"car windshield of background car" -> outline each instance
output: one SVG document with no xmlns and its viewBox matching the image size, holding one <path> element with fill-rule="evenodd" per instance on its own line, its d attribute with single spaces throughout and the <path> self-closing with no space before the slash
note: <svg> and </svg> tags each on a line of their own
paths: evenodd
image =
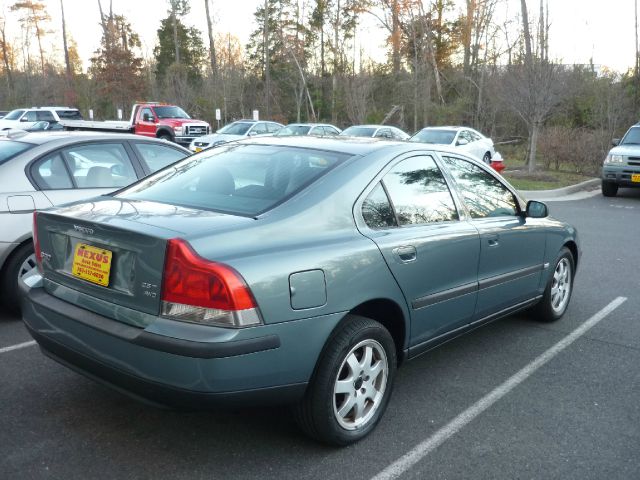
<svg viewBox="0 0 640 480">
<path fill-rule="evenodd" d="M 456 132 L 451 130 L 442 130 L 426 129 L 419 132 L 409 139 L 412 142 L 416 142 L 434 144 L 439 144 L 448 145 L 452 143 L 454 138 L 455 138 Z"/>
<path fill-rule="evenodd" d="M 24 112 L 24 110 L 13 110 L 4 117 L 3 118 L 7 120 L 18 120 Z"/>
<path fill-rule="evenodd" d="M 619 145 L 640 145 L 640 127 L 632 127 L 625 135 Z"/>
<path fill-rule="evenodd" d="M 234 122 L 218 130 L 216 133 L 221 133 L 235 135 L 244 135 L 253 125 L 253 123 L 241 122 Z"/>
<path fill-rule="evenodd" d="M 170 118 L 185 119 L 189 119 L 190 117 L 186 112 L 179 107 L 175 106 L 163 106 L 159 107 L 154 108 L 157 118 Z"/>
<path fill-rule="evenodd" d="M 163 170 L 120 192 L 117 198 L 151 201 L 225 213 L 253 217 L 272 208 L 312 183 L 337 164 L 348 158 L 348 154 L 290 147 L 236 144 L 202 152 Z"/>
<path fill-rule="evenodd" d="M 36 145 L 30 143 L 18 142 L 10 140 L 0 141 L 0 164 L 2 164 L 20 153 L 34 147 Z"/>
<path fill-rule="evenodd" d="M 278 131 L 274 136 L 303 136 L 308 134 L 310 127 L 301 125 L 291 125 L 283 128 Z"/>
<path fill-rule="evenodd" d="M 349 127 L 342 132 L 341 135 L 345 136 L 368 137 L 372 137 L 376 130 L 375 128 L 363 127 Z"/>
</svg>

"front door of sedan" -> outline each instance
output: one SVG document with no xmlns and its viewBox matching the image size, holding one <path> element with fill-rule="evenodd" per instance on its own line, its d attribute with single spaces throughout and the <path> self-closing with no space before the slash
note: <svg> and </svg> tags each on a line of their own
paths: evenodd
<svg viewBox="0 0 640 480">
<path fill-rule="evenodd" d="M 432 157 L 425 155 L 406 158 L 393 165 L 380 181 L 368 194 L 362 204 L 361 213 L 366 227 L 362 232 L 377 244 L 387 264 L 403 292 L 411 313 L 410 347 L 415 347 L 467 323 L 474 313 L 477 291 L 477 273 L 480 251 L 480 243 L 477 230 L 467 222 L 460 221 L 457 208 L 442 174 Z"/>
<path fill-rule="evenodd" d="M 471 217 L 471 224 L 479 231 L 481 243 L 480 261 L 478 271 L 479 286 L 475 320 L 487 317 L 528 301 L 536 296 L 539 287 L 544 260 L 546 233 L 539 219 L 528 218 L 521 214 L 519 204 L 513 193 L 499 180 L 490 173 L 472 162 L 452 156 L 443 156 L 444 162 L 459 188 L 458 189 Z"/>
</svg>

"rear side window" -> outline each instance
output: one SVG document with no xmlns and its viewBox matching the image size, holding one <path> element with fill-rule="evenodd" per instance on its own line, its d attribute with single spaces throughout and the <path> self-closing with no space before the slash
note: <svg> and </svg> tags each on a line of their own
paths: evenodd
<svg viewBox="0 0 640 480">
<path fill-rule="evenodd" d="M 49 111 L 37 111 L 36 113 L 36 117 L 38 121 L 42 121 L 55 122 L 56 120 L 52 113 Z"/>
<path fill-rule="evenodd" d="M 500 216 L 514 216 L 518 211 L 517 201 L 511 191 L 498 180 L 490 174 L 471 162 L 458 158 L 448 156 L 443 159 L 455 181 L 459 185 L 459 190 L 472 218 L 480 218 Z"/>
<path fill-rule="evenodd" d="M 82 120 L 82 117 L 78 109 L 67 109 L 65 110 L 56 110 L 56 113 L 60 119 L 61 120 Z"/>
<path fill-rule="evenodd" d="M 138 154 L 151 172 L 154 172 L 185 157 L 187 154 L 181 151 L 168 146 L 148 143 L 134 143 L 134 147 Z"/>
<path fill-rule="evenodd" d="M 272 208 L 312 183 L 338 163 L 349 157 L 345 154 L 316 150 L 277 146 L 247 145 L 236 144 L 204 151 L 146 178 L 132 187 L 120 192 L 119 197 L 146 200 L 248 216 L 254 216 Z"/>
<path fill-rule="evenodd" d="M 451 193 L 441 172 L 431 157 L 427 156 L 417 156 L 402 161 L 386 174 L 383 180 L 394 208 L 400 226 L 407 225 L 432 223 L 455 220 L 459 218 Z"/>
<path fill-rule="evenodd" d="M 28 143 L 19 142 L 11 140 L 0 140 L 0 165 L 22 152 L 34 147 L 35 145 Z"/>
<path fill-rule="evenodd" d="M 74 187 L 62 156 L 59 152 L 47 156 L 40 160 L 32 169 L 36 182 L 42 190 L 46 190 L 69 189 Z"/>
<path fill-rule="evenodd" d="M 78 188 L 115 188 L 125 186 L 137 180 L 133 167 L 124 147 L 122 144 L 98 143 L 100 144 L 81 145 L 69 148 L 64 150 L 68 166 L 73 176 L 74 182 Z"/>
</svg>

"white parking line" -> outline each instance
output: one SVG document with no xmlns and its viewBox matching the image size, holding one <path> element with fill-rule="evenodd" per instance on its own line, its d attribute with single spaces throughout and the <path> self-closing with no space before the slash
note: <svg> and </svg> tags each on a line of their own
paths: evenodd
<svg viewBox="0 0 640 480">
<path fill-rule="evenodd" d="M 0 348 L 0 354 L 15 350 L 24 348 L 32 346 L 36 344 L 36 341 L 32 340 L 33 341 L 29 341 L 14 345 L 6 347 Z"/>
<path fill-rule="evenodd" d="M 541 367 L 583 335 L 628 299 L 624 297 L 618 297 L 560 341 L 547 350 L 495 389 L 486 395 L 428 438 L 374 476 L 372 480 L 388 480 L 397 478 L 421 460 L 507 394 Z"/>
</svg>

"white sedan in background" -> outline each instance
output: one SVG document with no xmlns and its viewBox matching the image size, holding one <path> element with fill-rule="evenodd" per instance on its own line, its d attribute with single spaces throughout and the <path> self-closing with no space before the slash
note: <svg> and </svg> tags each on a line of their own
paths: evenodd
<svg viewBox="0 0 640 480">
<path fill-rule="evenodd" d="M 444 127 L 427 127 L 419 131 L 410 138 L 409 141 L 423 143 L 445 145 L 451 145 L 489 164 L 496 153 L 493 141 L 476 130 L 466 127 L 450 126 Z"/>
</svg>

